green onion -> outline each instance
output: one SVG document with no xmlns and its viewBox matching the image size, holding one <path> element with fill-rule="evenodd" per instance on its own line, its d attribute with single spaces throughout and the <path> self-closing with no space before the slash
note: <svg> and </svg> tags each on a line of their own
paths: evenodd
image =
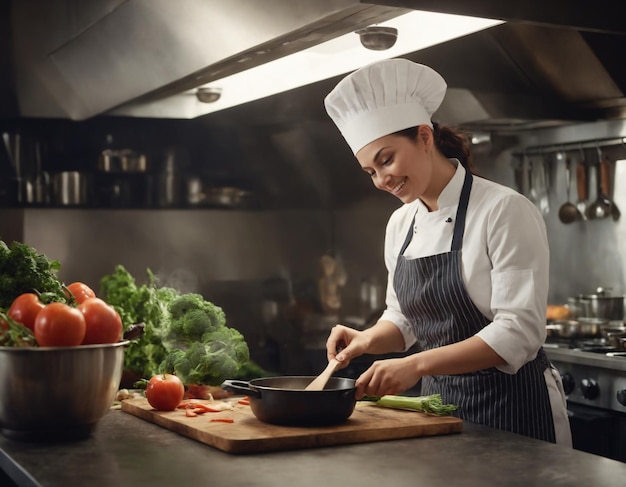
<svg viewBox="0 0 626 487">
<path fill-rule="evenodd" d="M 412 396 L 390 395 L 385 395 L 381 397 L 366 396 L 361 400 L 374 402 L 377 406 L 415 411 L 441 416 L 446 415 L 451 415 L 454 411 L 458 409 L 458 405 L 448 404 L 443 404 L 442 399 L 440 394 L 434 394 L 426 396 Z"/>
</svg>

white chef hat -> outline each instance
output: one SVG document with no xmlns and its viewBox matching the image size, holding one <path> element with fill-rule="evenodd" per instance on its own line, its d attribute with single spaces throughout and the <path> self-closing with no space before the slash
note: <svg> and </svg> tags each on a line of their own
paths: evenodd
<svg viewBox="0 0 626 487">
<path fill-rule="evenodd" d="M 343 79 L 337 85 L 326 97 L 324 101 L 327 112 L 344 137 L 354 154 L 367 144 L 381 137 L 407 128 L 425 124 L 432 127 L 431 116 L 439 107 L 444 97 L 447 85 L 442 76 L 428 66 L 415 63 L 405 59 L 385 59 L 360 68 Z"/>
</svg>

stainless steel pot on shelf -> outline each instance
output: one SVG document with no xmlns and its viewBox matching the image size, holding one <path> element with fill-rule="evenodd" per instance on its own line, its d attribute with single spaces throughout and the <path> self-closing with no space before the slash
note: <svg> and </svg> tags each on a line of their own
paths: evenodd
<svg viewBox="0 0 626 487">
<path fill-rule="evenodd" d="M 610 321 L 623 321 L 625 316 L 625 299 L 624 295 L 612 296 L 609 290 L 599 287 L 593 294 L 581 294 L 575 297 L 568 298 L 568 305 L 572 313 L 573 317 L 589 317 L 606 319 Z"/>
<path fill-rule="evenodd" d="M 602 336 L 602 330 L 609 325 L 609 321 L 605 319 L 588 317 L 581 317 L 574 320 L 557 320 L 547 324 L 547 333 L 549 337 L 568 338 L 596 338 Z"/>
<path fill-rule="evenodd" d="M 54 204 L 62 206 L 81 206 L 88 203 L 89 185 L 89 174 L 78 171 L 63 171 L 53 174 L 52 180 L 53 196 L 52 200 Z"/>
<path fill-rule="evenodd" d="M 101 152 L 98 162 L 98 168 L 100 171 L 114 173 L 143 173 L 147 171 L 147 155 L 139 153 L 131 149 L 114 150 L 108 149 Z"/>
</svg>

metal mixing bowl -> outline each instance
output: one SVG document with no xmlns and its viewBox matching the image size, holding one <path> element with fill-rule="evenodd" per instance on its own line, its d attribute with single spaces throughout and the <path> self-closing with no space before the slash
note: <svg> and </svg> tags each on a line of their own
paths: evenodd
<svg viewBox="0 0 626 487">
<path fill-rule="evenodd" d="M 0 347 L 0 429 L 3 435 L 14 439 L 58 441 L 83 438 L 90 435 L 98 422 L 110 408 L 118 391 L 123 367 L 124 350 L 129 341 L 123 341 L 112 344 L 85 345 L 74 347 L 28 347 L 24 348 Z"/>
</svg>

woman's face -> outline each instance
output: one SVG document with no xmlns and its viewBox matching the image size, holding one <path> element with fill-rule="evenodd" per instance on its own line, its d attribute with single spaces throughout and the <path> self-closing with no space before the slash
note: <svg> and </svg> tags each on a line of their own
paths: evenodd
<svg viewBox="0 0 626 487">
<path fill-rule="evenodd" d="M 432 173 L 432 164 L 427 147 L 432 146 L 432 138 L 425 131 L 431 132 L 427 126 L 420 126 L 417 139 L 411 139 L 404 136 L 392 134 L 373 141 L 358 151 L 356 157 L 363 170 L 369 174 L 374 184 L 378 189 L 389 192 L 406 204 L 424 196 L 430 184 Z"/>
</svg>

